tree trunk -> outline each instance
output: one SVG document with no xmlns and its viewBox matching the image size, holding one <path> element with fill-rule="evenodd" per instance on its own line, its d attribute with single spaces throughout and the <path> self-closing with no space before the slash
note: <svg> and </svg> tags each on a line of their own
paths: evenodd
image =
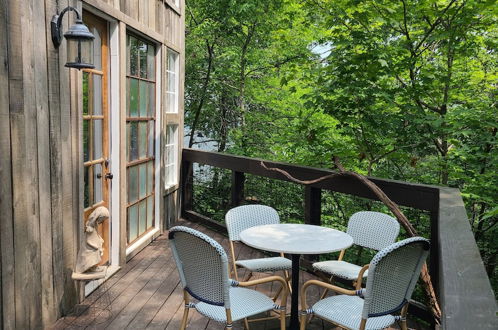
<svg viewBox="0 0 498 330">
<path fill-rule="evenodd" d="M 251 40 L 256 28 L 256 24 L 253 24 L 249 29 L 246 38 L 242 47 L 240 60 L 239 83 L 239 93 L 238 104 L 240 111 L 241 124 L 242 136 L 241 146 L 244 151 L 247 145 L 246 124 L 245 94 L 246 83 L 246 74 L 247 54 Z"/>
<path fill-rule="evenodd" d="M 196 110 L 194 120 L 190 128 L 189 145 L 188 143 L 189 148 L 192 148 L 194 141 L 194 136 L 198 123 L 200 116 L 201 111 L 207 94 L 207 90 L 209 83 L 212 69 L 213 55 L 214 55 L 213 50 L 214 46 L 210 46 L 208 42 L 206 41 L 208 53 L 208 66 L 206 76 L 203 84 L 202 91 L 197 109 Z"/>
</svg>

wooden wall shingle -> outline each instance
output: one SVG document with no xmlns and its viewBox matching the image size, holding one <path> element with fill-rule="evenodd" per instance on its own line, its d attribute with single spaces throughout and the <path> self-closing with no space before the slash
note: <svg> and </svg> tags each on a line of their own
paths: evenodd
<svg viewBox="0 0 498 330">
<path fill-rule="evenodd" d="M 7 41 L 9 37 L 8 22 L 9 9 L 6 0 L 0 0 L 0 271 L 1 275 L 0 280 L 0 284 L 1 292 L 0 297 L 1 301 L 0 306 L 0 319 L 5 329 L 12 329 L 15 325 L 15 306 L 14 293 L 15 285 L 14 262 L 14 246 L 13 219 L 11 163 L 10 116 L 9 67 L 7 47 L 8 45 Z"/>
<path fill-rule="evenodd" d="M 81 116 L 78 111 L 81 107 L 81 73 L 64 67 L 66 60 L 66 45 L 64 41 L 57 50 L 51 42 L 50 22 L 53 15 L 68 5 L 75 6 L 81 10 L 83 2 L 79 0 L 0 0 L 0 329 L 23 329 L 48 327 L 77 303 L 80 293 L 71 278 L 77 251 L 82 213 L 82 193 Z M 143 32 L 163 44 L 168 44 L 183 54 L 183 17 L 169 7 L 165 0 L 87 0 L 88 4 L 98 9 L 105 9 L 107 15 L 112 16 L 117 20 Z M 69 23 L 74 21 L 74 13 L 68 13 L 63 21 L 65 31 Z"/>
</svg>

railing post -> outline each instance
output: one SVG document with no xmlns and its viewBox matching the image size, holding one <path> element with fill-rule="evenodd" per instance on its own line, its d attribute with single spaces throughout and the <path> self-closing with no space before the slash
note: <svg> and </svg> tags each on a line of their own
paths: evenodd
<svg viewBox="0 0 498 330">
<path fill-rule="evenodd" d="M 234 207 L 239 206 L 244 199 L 244 190 L 245 174 L 242 172 L 232 171 L 231 190 L 231 207 Z"/>
<path fill-rule="evenodd" d="M 439 262 L 440 264 L 439 255 L 439 216 L 437 211 L 430 211 L 431 235 L 430 237 L 431 243 L 429 266 L 429 272 L 431 277 L 431 281 L 435 291 L 437 297 L 439 298 Z"/>
<path fill-rule="evenodd" d="M 305 188 L 305 203 L 304 220 L 306 224 L 321 226 L 321 189 L 307 186 Z"/>
<path fill-rule="evenodd" d="M 186 161 L 182 161 L 181 170 L 181 182 L 182 194 L 181 213 L 183 218 L 187 217 L 186 216 L 186 211 L 192 210 L 193 202 L 193 163 Z"/>
<path fill-rule="evenodd" d="M 321 224 L 321 189 L 313 187 L 307 186 L 305 187 L 304 210 L 304 223 L 308 224 L 320 226 Z M 303 257 L 311 262 L 318 261 L 319 257 L 318 255 L 307 255 Z"/>
</svg>

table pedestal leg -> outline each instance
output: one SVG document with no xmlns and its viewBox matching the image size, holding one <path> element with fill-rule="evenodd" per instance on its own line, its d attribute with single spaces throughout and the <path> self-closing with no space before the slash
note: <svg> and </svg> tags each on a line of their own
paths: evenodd
<svg viewBox="0 0 498 330">
<path fill-rule="evenodd" d="M 299 308 L 299 272 L 300 254 L 292 254 L 292 285 L 291 308 L 291 313 L 289 330 L 299 330 L 299 316 L 298 312 Z"/>
</svg>

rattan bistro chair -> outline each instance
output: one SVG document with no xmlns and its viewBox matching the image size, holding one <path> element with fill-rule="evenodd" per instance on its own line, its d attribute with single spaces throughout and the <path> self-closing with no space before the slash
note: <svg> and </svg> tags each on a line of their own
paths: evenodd
<svg viewBox="0 0 498 330">
<path fill-rule="evenodd" d="M 204 234 L 188 227 L 177 226 L 170 229 L 169 238 L 174 259 L 176 263 L 184 293 L 185 308 L 181 325 L 182 330 L 186 328 L 189 310 L 193 308 L 206 317 L 225 324 L 226 328 L 232 328 L 232 322 L 244 319 L 246 328 L 250 327 L 246 318 L 267 311 L 276 311 L 280 320 L 281 330 L 285 329 L 285 306 L 287 297 L 286 281 L 280 276 L 271 276 L 263 279 L 247 282 L 239 282 L 229 279 L 228 257 L 221 245 Z M 272 299 L 261 293 L 244 287 L 256 285 L 269 282 L 280 282 L 283 292 L 281 306 L 276 305 Z M 190 301 L 190 296 L 199 302 L 194 303 Z"/>
<path fill-rule="evenodd" d="M 301 296 L 302 311 L 301 316 L 301 330 L 305 329 L 307 315 L 314 315 L 347 329 L 380 329 L 390 326 L 397 320 L 401 320 L 401 329 L 407 330 L 406 317 L 408 303 L 417 282 L 423 264 L 428 254 L 430 246 L 429 241 L 420 237 L 413 237 L 393 244 L 383 249 L 375 255 L 371 262 L 365 289 L 353 290 L 347 290 L 322 281 L 310 280 L 303 285 Z M 306 302 L 306 291 L 312 285 L 317 285 L 342 294 L 328 297 L 319 301 L 308 309 Z M 361 282 L 362 278 L 360 276 L 357 281 Z M 400 315 L 392 315 L 400 311 Z"/>
<path fill-rule="evenodd" d="M 232 259 L 233 271 L 234 276 L 238 281 L 237 267 L 242 267 L 248 269 L 249 273 L 245 280 L 247 280 L 251 277 L 253 272 L 267 272 L 284 271 L 290 290 L 290 277 L 288 271 L 292 269 L 292 263 L 290 259 L 285 258 L 283 253 L 278 257 L 259 258 L 255 259 L 236 260 L 233 241 L 240 241 L 240 233 L 244 230 L 258 225 L 279 224 L 280 220 L 279 216 L 276 210 L 271 207 L 263 205 L 246 205 L 233 208 L 228 211 L 225 218 L 230 244 L 230 251 Z"/>
<path fill-rule="evenodd" d="M 372 211 L 363 211 L 355 213 L 351 216 L 348 222 L 347 233 L 353 237 L 354 243 L 356 245 L 378 251 L 395 242 L 399 234 L 400 226 L 396 219 L 386 214 Z M 332 260 L 313 263 L 314 269 L 330 275 L 330 282 L 335 277 L 339 277 L 346 280 L 355 281 L 360 273 L 366 278 L 368 274 L 368 264 L 362 267 L 342 260 L 346 250 L 340 252 L 338 260 Z"/>
</svg>

